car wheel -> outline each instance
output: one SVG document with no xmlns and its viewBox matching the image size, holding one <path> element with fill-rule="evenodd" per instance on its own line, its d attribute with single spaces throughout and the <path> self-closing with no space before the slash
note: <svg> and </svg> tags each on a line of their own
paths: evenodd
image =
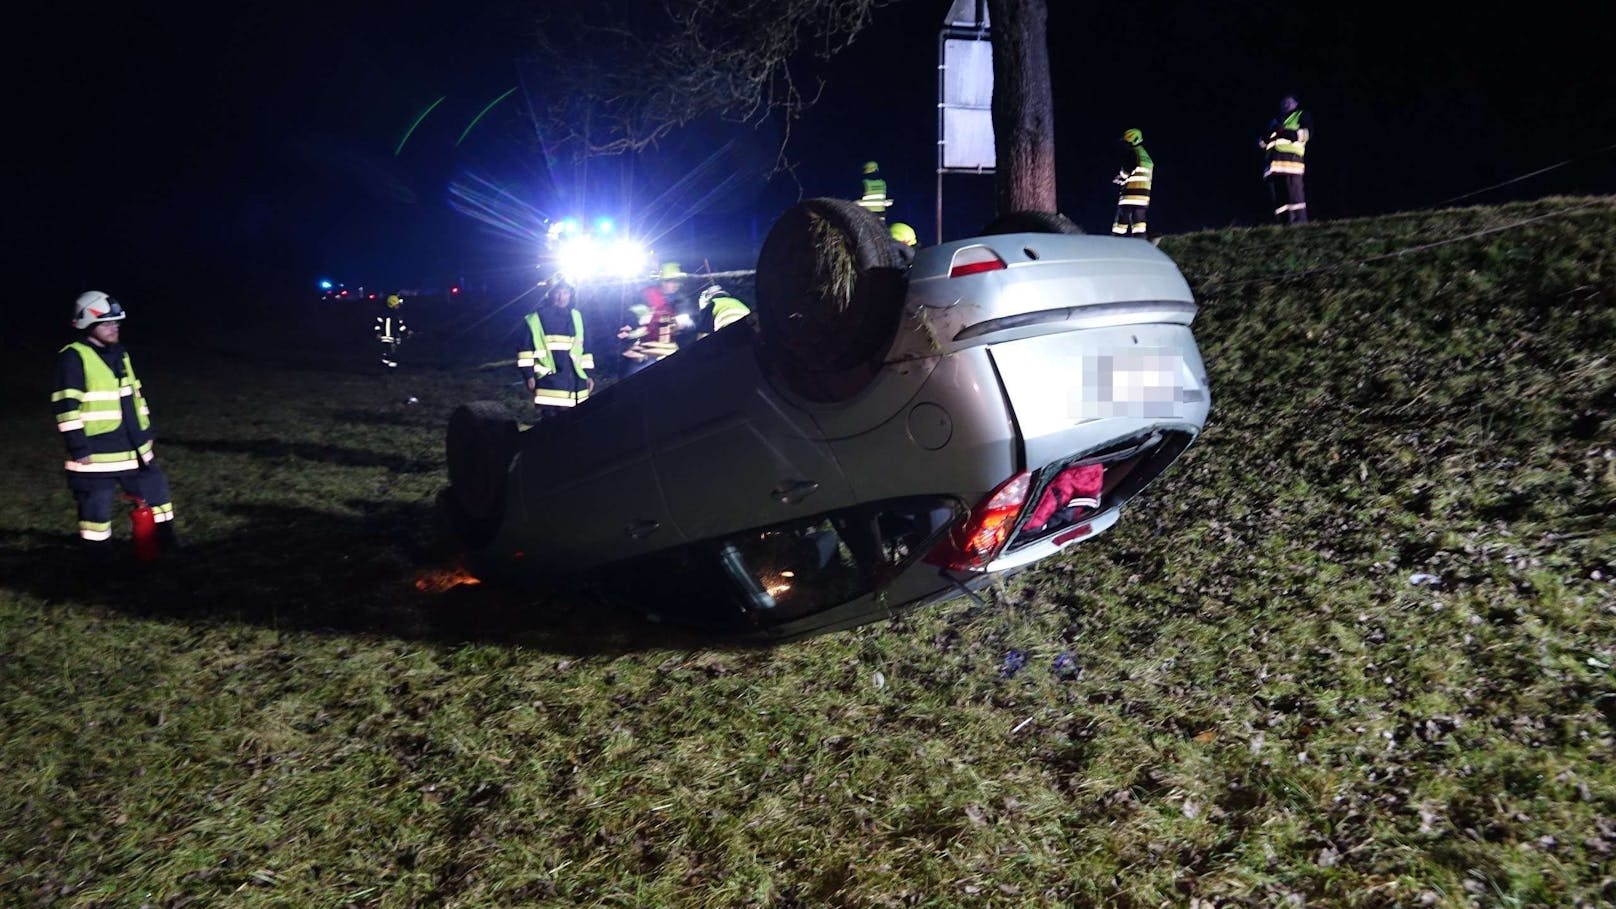
<svg viewBox="0 0 1616 909">
<path fill-rule="evenodd" d="M 1032 210 L 1022 210 L 1008 213 L 997 217 L 982 229 L 981 235 L 996 235 L 1016 233 L 1036 233 L 1079 234 L 1083 233 L 1081 228 L 1061 213 Z"/>
<path fill-rule="evenodd" d="M 771 228 L 759 256 L 757 275 L 758 326 L 767 367 L 793 392 L 814 402 L 846 401 L 865 387 L 879 371 L 885 352 L 890 348 L 902 310 L 906 281 L 894 243 L 881 220 L 848 200 L 823 198 L 806 200 L 789 209 Z"/>
<path fill-rule="evenodd" d="M 446 498 L 453 507 L 451 516 L 468 543 L 480 545 L 492 537 L 503 516 L 508 469 L 515 454 L 518 430 L 516 420 L 501 403 L 478 401 L 459 406 L 451 415 L 446 442 L 446 455 L 451 485 Z"/>
</svg>

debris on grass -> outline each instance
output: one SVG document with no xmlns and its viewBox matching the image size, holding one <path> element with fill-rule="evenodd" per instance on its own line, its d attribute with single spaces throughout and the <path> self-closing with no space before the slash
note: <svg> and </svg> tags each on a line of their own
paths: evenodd
<svg viewBox="0 0 1616 909">
<path fill-rule="evenodd" d="M 1076 680 L 1082 676 L 1082 670 L 1076 658 L 1069 652 L 1063 651 L 1056 656 L 1052 664 L 1052 672 L 1055 678 L 1064 681 Z"/>
<path fill-rule="evenodd" d="M 1027 664 L 1027 656 L 1023 651 L 1011 649 L 1005 653 L 998 671 L 1001 678 L 1008 679 L 1012 678 L 1020 672 Z"/>
</svg>

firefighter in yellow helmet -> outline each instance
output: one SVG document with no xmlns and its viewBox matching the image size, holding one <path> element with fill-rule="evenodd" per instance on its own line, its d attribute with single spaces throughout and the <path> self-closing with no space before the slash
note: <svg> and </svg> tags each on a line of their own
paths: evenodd
<svg viewBox="0 0 1616 909">
<path fill-rule="evenodd" d="M 904 222 L 893 222 L 889 227 L 889 235 L 902 262 L 906 266 L 913 264 L 915 252 L 918 242 L 917 234 L 911 226 Z"/>
<path fill-rule="evenodd" d="M 58 429 L 67 448 L 66 479 L 77 503 L 79 540 L 99 550 L 112 538 L 111 521 L 117 487 L 151 508 L 160 547 L 170 550 L 178 545 L 172 523 L 174 512 L 167 479 L 155 460 L 152 423 L 144 389 L 121 342 L 121 322 L 127 315 L 119 302 L 104 292 L 89 291 L 76 298 L 71 325 L 82 333 L 79 339 L 59 349 L 51 399 Z"/>
<path fill-rule="evenodd" d="M 696 324 L 697 316 L 684 291 L 684 273 L 679 262 L 667 261 L 658 270 L 656 281 L 641 290 L 641 300 L 629 308 L 633 318 L 631 323 L 620 327 L 617 338 L 623 343 L 622 356 L 625 362 L 623 375 L 630 375 L 676 352 L 682 336 L 688 336 Z"/>
<path fill-rule="evenodd" d="M 388 368 L 396 368 L 398 364 L 398 350 L 408 330 L 401 316 L 397 314 L 403 304 L 403 298 L 396 292 L 385 297 L 385 305 L 388 311 L 377 317 L 375 321 L 375 337 L 381 344 L 381 363 Z"/>
<path fill-rule="evenodd" d="M 884 220 L 888 209 L 892 206 L 893 202 L 887 195 L 887 184 L 880 174 L 879 164 L 874 160 L 864 162 L 862 169 L 862 182 L 861 195 L 857 204 Z"/>
<path fill-rule="evenodd" d="M 1116 217 L 1112 230 L 1113 235 L 1148 239 L 1147 214 L 1151 199 L 1154 166 L 1153 160 L 1144 147 L 1142 133 L 1139 129 L 1129 128 L 1120 137 L 1124 148 L 1121 166 L 1117 175 L 1113 180 L 1120 188 Z"/>
</svg>

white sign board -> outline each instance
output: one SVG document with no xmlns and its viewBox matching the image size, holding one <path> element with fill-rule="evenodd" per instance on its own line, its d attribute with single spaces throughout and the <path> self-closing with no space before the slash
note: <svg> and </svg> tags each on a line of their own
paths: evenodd
<svg viewBox="0 0 1616 909">
<path fill-rule="evenodd" d="M 941 120 L 941 169 L 948 170 L 992 171 L 996 161 L 991 111 L 993 84 L 992 51 L 990 41 L 950 38 L 943 40 Z"/>
</svg>

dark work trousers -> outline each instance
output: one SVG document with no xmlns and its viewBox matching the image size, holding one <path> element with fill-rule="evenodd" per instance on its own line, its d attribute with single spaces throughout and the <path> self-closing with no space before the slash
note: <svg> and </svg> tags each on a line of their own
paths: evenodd
<svg viewBox="0 0 1616 909">
<path fill-rule="evenodd" d="M 170 506 L 170 490 L 165 475 L 154 461 L 139 469 L 109 473 L 95 473 L 67 472 L 68 483 L 77 503 L 81 538 L 90 541 L 105 540 L 102 530 L 109 530 L 114 508 L 115 493 L 119 485 L 126 492 L 145 501 L 150 507 Z M 168 526 L 165 521 L 159 527 Z"/>
<path fill-rule="evenodd" d="M 1147 220 L 1148 206 L 1132 205 L 1124 205 L 1118 204 L 1112 234 L 1119 236 L 1131 236 L 1139 238 L 1147 238 Z"/>
<path fill-rule="evenodd" d="M 1307 223 L 1308 217 L 1303 174 L 1273 173 L 1268 178 L 1270 192 L 1274 203 L 1275 219 L 1278 224 L 1296 224 Z"/>
</svg>

